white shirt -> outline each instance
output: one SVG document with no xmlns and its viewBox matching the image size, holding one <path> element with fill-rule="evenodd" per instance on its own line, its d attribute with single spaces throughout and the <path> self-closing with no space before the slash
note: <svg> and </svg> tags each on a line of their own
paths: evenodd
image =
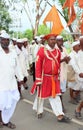
<svg viewBox="0 0 83 130">
<path fill-rule="evenodd" d="M 29 75 L 27 70 L 26 59 L 22 50 L 20 50 L 17 46 L 16 51 L 20 65 L 22 73 L 24 77 L 28 77 L 28 75 Z"/>
<path fill-rule="evenodd" d="M 32 62 L 35 62 L 36 60 L 37 53 L 39 49 L 39 47 L 36 43 L 32 45 Z"/>
<path fill-rule="evenodd" d="M 29 49 L 27 45 L 26 49 L 23 45 L 22 50 L 25 57 L 25 59 L 27 70 L 29 70 Z"/>
<path fill-rule="evenodd" d="M 17 56 L 15 52 L 16 51 L 10 51 L 10 52 L 6 54 L 4 50 L 3 50 L 1 46 L 0 47 L 0 91 L 5 90 L 13 90 L 17 88 L 17 84 L 16 77 L 17 77 L 19 81 L 23 80 L 23 76 L 21 70 L 18 60 Z"/>
<path fill-rule="evenodd" d="M 80 78 L 79 75 L 81 73 L 83 73 L 83 51 L 81 49 L 77 54 L 76 58 L 75 56 L 72 62 L 72 64 L 73 68 L 77 75 L 78 80 L 83 81 L 83 78 Z"/>
</svg>

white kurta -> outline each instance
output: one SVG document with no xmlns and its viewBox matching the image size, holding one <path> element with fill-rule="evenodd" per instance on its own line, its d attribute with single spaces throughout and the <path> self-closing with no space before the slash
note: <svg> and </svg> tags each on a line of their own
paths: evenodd
<svg viewBox="0 0 83 130">
<path fill-rule="evenodd" d="M 16 51 L 9 51 L 11 52 L 7 54 L 2 50 L 4 49 L 0 48 L 0 91 L 5 90 L 13 90 L 17 88 L 17 83 L 15 75 L 18 77 L 18 80 L 23 80 L 23 76 L 21 71 L 20 68 L 20 67 L 17 56 L 15 52 Z"/>
<path fill-rule="evenodd" d="M 22 73 L 24 77 L 28 77 L 27 65 L 26 64 L 26 59 L 24 55 L 24 52 L 17 47 L 16 50 L 16 51 L 19 61 Z"/>
<path fill-rule="evenodd" d="M 76 85 L 77 90 L 81 90 L 82 89 L 83 91 L 83 78 L 80 78 L 79 75 L 81 73 L 83 73 L 83 51 L 81 50 L 80 50 L 77 55 L 78 56 L 74 58 L 72 62 L 72 65 L 74 70 L 76 74 L 75 76 L 77 84 Z"/>
<path fill-rule="evenodd" d="M 73 68 L 74 65 L 74 60 L 77 57 L 78 53 L 75 52 L 73 49 L 72 52 L 69 55 L 71 59 L 68 65 L 69 70 L 68 70 L 68 76 L 69 76 L 69 79 L 68 79 L 69 81 L 68 81 L 68 87 L 71 88 L 74 90 L 78 89 L 76 88 L 75 72 Z M 70 71 L 70 68 L 73 72 Z M 70 74 L 70 73 L 72 73 Z M 72 68 L 71 67 L 72 67 Z M 72 74 L 72 75 L 71 74 Z M 70 76 L 71 75 L 71 76 Z"/>
<path fill-rule="evenodd" d="M 64 92 L 66 91 L 66 87 L 67 77 L 67 63 L 63 62 L 61 63 L 60 74 L 60 81 L 61 87 L 61 91 Z M 61 52 L 61 59 L 62 59 L 66 56 L 68 56 L 68 54 L 64 46 L 63 48 L 63 52 Z"/>
<path fill-rule="evenodd" d="M 36 56 L 39 48 L 38 43 L 37 45 L 36 43 L 32 45 L 32 51 L 31 49 L 32 53 L 32 62 L 35 62 L 36 60 Z"/>
<path fill-rule="evenodd" d="M 17 84 L 16 77 L 14 76 L 17 76 L 18 80 L 21 81 L 23 80 L 23 77 L 20 67 L 17 56 L 15 52 L 16 51 L 10 51 L 7 55 L 1 47 L 0 45 L 0 110 L 2 113 L 1 112 L 2 116 L 2 120 L 4 123 L 8 123 L 9 122 L 11 117 L 12 117 L 14 111 L 17 103 L 19 99 L 20 98 L 18 89 Z"/>
<path fill-rule="evenodd" d="M 29 46 L 26 47 L 26 49 L 23 45 L 22 50 L 25 57 L 25 59 L 27 70 L 29 70 L 30 60 L 30 53 Z"/>
</svg>

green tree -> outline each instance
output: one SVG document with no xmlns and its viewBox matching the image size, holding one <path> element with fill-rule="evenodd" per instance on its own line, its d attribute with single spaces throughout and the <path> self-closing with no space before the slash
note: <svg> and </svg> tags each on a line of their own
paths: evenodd
<svg viewBox="0 0 83 130">
<path fill-rule="evenodd" d="M 8 5 L 7 7 L 4 1 L 5 0 L 0 0 L 0 30 L 5 29 L 3 30 L 9 31 L 9 26 L 12 21 L 9 14 L 8 9 Z"/>
<path fill-rule="evenodd" d="M 50 33 L 50 28 L 49 28 L 44 25 L 39 25 L 38 30 L 37 36 L 38 35 L 46 34 Z"/>
<path fill-rule="evenodd" d="M 25 37 L 29 39 L 30 42 L 33 38 L 33 34 L 32 30 L 29 29 L 27 30 L 23 33 L 23 37 Z"/>
<path fill-rule="evenodd" d="M 10 7 L 11 8 L 12 7 L 18 11 L 18 4 L 20 8 L 21 6 L 22 11 L 25 11 L 26 14 L 28 19 L 30 22 L 33 33 L 33 36 L 36 36 L 37 35 L 39 23 L 42 16 L 45 11 L 47 5 L 47 1 L 49 0 L 44 1 L 46 0 L 8 0 Z M 29 2 L 33 2 L 33 6 L 31 9 L 30 6 Z M 33 16 L 35 20 L 33 22 Z M 5 2 L 7 1 L 5 0 L 4 0 Z M 16 6 L 17 4 L 17 8 Z"/>
</svg>

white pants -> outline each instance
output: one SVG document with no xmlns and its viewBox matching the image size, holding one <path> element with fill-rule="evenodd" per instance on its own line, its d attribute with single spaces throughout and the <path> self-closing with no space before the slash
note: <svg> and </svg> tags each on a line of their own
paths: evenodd
<svg viewBox="0 0 83 130">
<path fill-rule="evenodd" d="M 66 92 L 66 82 L 67 84 L 66 80 L 62 80 L 64 81 L 60 82 L 61 90 L 62 92 Z"/>
<path fill-rule="evenodd" d="M 63 115 L 64 115 L 63 111 L 62 110 L 62 104 L 59 96 L 58 95 L 54 98 L 50 97 L 49 100 L 51 106 L 53 111 L 56 116 Z M 44 99 L 40 99 L 40 97 L 38 100 L 37 96 L 36 96 L 33 106 L 33 110 L 36 110 L 38 114 L 43 113 L 43 109 Z"/>
<path fill-rule="evenodd" d="M 9 122 L 15 110 L 17 102 L 14 100 L 12 106 L 8 109 L 6 109 L 2 110 L 2 120 L 5 124 Z"/>
<path fill-rule="evenodd" d="M 19 94 L 18 90 L 16 89 L 17 90 L 14 90 L 10 91 L 12 90 L 4 91 L 0 91 L 0 99 L 1 103 L 0 101 L 0 107 L 3 124 L 4 122 L 5 124 L 9 122 L 15 110 L 16 106 L 17 103 L 20 97 Z"/>
</svg>

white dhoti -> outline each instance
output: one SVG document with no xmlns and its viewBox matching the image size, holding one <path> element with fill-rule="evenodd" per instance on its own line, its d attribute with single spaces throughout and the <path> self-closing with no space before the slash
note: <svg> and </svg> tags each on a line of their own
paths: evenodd
<svg viewBox="0 0 83 130">
<path fill-rule="evenodd" d="M 64 114 L 62 110 L 62 104 L 59 96 L 58 95 L 54 98 L 50 97 L 49 100 L 51 106 L 54 114 L 57 116 L 61 115 L 65 115 Z M 44 99 L 37 99 L 37 95 L 36 97 L 33 105 L 33 110 L 36 110 L 38 114 L 43 113 L 43 109 Z"/>
<path fill-rule="evenodd" d="M 68 81 L 64 80 L 60 82 L 61 90 L 63 93 L 66 92 L 66 86 L 67 82 Z"/>
<path fill-rule="evenodd" d="M 70 88 L 74 90 L 76 90 L 76 86 L 75 88 L 76 84 L 76 81 L 71 81 L 73 82 L 68 81 L 68 88 Z"/>
<path fill-rule="evenodd" d="M 10 91 L 6 90 L 8 91 L 0 91 L 0 109 L 3 123 L 5 123 L 5 124 L 9 122 L 13 114 L 16 107 L 16 105 L 18 101 L 20 98 L 18 90 L 8 90 Z"/>
</svg>

